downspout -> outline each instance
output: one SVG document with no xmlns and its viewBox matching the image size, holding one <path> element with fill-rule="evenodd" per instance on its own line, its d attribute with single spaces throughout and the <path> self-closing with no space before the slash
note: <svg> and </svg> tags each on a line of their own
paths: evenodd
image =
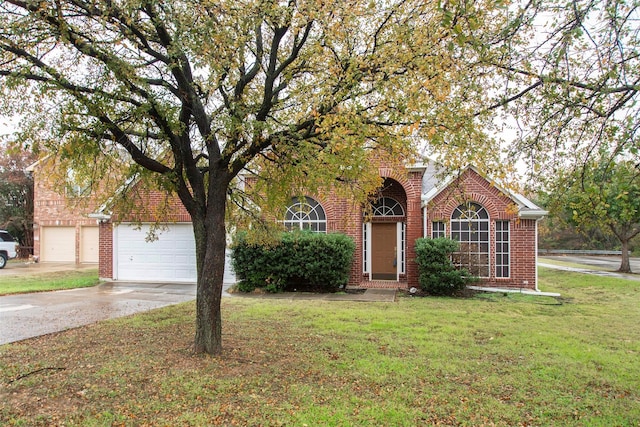
<svg viewBox="0 0 640 427">
<path fill-rule="evenodd" d="M 425 204 L 422 209 L 423 229 L 423 238 L 426 238 L 427 236 L 427 208 Z"/>
</svg>

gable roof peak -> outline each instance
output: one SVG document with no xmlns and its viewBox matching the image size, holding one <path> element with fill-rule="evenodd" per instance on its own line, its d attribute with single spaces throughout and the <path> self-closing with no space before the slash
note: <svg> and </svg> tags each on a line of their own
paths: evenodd
<svg viewBox="0 0 640 427">
<path fill-rule="evenodd" d="M 421 200 L 423 208 L 439 194 L 456 180 L 463 176 L 465 172 L 472 171 L 513 201 L 518 208 L 518 216 L 523 219 L 540 219 L 548 214 L 547 211 L 538 206 L 522 194 L 511 191 L 502 186 L 493 179 L 480 172 L 478 168 L 472 164 L 468 164 L 461 168 L 454 171 L 447 171 L 446 168 L 436 161 L 432 161 L 425 169 L 425 174 L 423 175 Z"/>
</svg>

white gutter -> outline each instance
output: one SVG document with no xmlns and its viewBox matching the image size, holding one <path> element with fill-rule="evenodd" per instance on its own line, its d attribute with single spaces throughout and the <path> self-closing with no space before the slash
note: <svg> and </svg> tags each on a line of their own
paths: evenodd
<svg viewBox="0 0 640 427">
<path fill-rule="evenodd" d="M 526 219 L 533 219 L 537 220 L 540 219 L 548 214 L 549 212 L 545 210 L 541 209 L 527 209 L 523 210 L 520 210 L 518 213 L 519 218 Z"/>
<path fill-rule="evenodd" d="M 111 219 L 111 215 L 102 213 L 98 212 L 100 213 L 91 213 L 87 215 L 89 218 L 96 219 L 99 223 L 103 223 L 108 221 Z"/>
</svg>

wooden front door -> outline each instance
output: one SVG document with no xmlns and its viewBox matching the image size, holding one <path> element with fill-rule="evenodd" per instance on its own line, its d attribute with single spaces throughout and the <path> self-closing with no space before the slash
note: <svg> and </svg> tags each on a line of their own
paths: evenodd
<svg viewBox="0 0 640 427">
<path fill-rule="evenodd" d="M 372 280 L 397 280 L 397 227 L 396 223 L 373 223 L 372 226 L 371 256 Z"/>
</svg>

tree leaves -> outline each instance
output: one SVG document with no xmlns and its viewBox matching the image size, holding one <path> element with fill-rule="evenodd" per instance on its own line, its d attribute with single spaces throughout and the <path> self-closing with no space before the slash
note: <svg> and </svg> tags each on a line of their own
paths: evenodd
<svg viewBox="0 0 640 427">
<path fill-rule="evenodd" d="M 45 0 L 38 3 L 8 0 L 0 4 L 0 78 L 4 112 L 17 107 L 26 114 L 25 140 L 94 176 L 81 164 L 94 166 L 105 176 L 123 176 L 111 182 L 130 183 L 137 179 L 178 196 L 194 222 L 198 270 L 198 316 L 218 313 L 223 265 L 226 205 L 229 197 L 255 215 L 257 204 L 266 212 L 281 205 L 293 192 L 327 190 L 361 203 L 380 186 L 379 159 L 401 163 L 409 161 L 427 144 L 431 152 L 441 152 L 449 165 L 474 163 L 485 169 L 502 164 L 493 141 L 484 131 L 492 112 L 485 107 L 492 50 L 483 47 L 494 39 L 506 17 L 493 1 L 452 1 L 440 4 L 416 0 L 372 1 L 307 0 L 298 2 L 268 2 L 256 0 L 206 2 L 190 0 L 166 1 L 128 0 L 110 2 Z M 243 187 L 239 174 L 254 173 L 258 184 Z M 196 350 L 219 351 L 218 345 L 196 344 Z M 206 319 L 218 329 L 212 333 L 220 338 L 219 321 Z M 197 336 L 205 329 L 199 319 Z M 253 203 L 248 203 L 248 191 L 252 189 Z M 15 97 L 27 88 L 27 96 Z"/>
<path fill-rule="evenodd" d="M 621 271 L 630 271 L 627 252 L 629 241 L 640 233 L 640 176 L 636 162 L 622 158 L 614 159 L 604 156 L 597 161 L 592 160 L 582 167 L 565 171 L 556 179 L 551 208 L 560 211 L 565 210 L 569 211 L 572 222 L 584 231 L 592 227 L 607 228 L 613 232 L 621 244 L 623 252 Z"/>
<path fill-rule="evenodd" d="M 535 160 L 537 166 L 551 177 L 557 168 L 586 164 L 592 158 L 597 158 L 600 148 L 614 153 L 637 149 L 637 137 L 640 115 L 638 108 L 639 70 L 639 31 L 636 24 L 640 11 L 638 1 L 589 2 L 545 0 L 528 4 L 520 9 L 512 8 L 516 13 L 512 26 L 519 31 L 504 41 L 511 57 L 509 66 L 499 65 L 502 84 L 497 105 L 505 105 L 511 117 L 516 120 L 521 131 L 510 150 L 511 155 Z M 545 175 L 531 174 L 541 182 Z"/>
</svg>

